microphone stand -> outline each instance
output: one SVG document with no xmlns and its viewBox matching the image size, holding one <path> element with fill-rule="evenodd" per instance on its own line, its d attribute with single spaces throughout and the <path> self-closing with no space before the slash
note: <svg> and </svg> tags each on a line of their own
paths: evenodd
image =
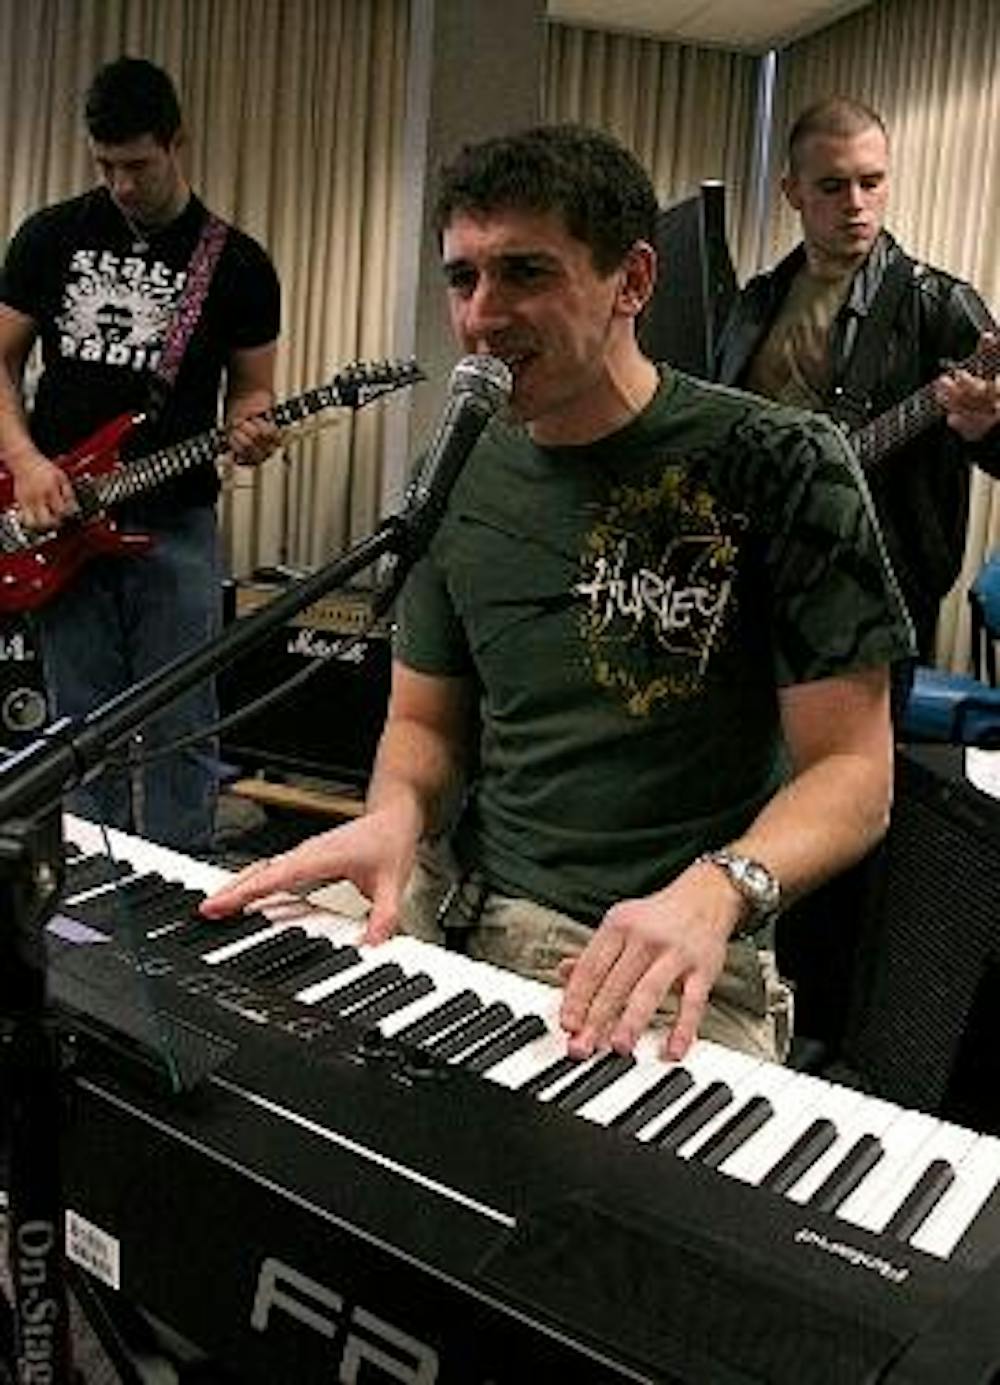
<svg viewBox="0 0 1000 1385">
<path fill-rule="evenodd" d="M 136 728 L 190 688 L 258 645 L 296 614 L 387 554 L 395 558 L 373 601 L 373 620 L 385 615 L 443 515 L 450 489 L 488 421 L 510 396 L 514 383 L 506 363 L 490 356 L 468 356 L 455 366 L 443 417 L 397 513 L 344 555 L 298 582 L 255 613 L 232 624 L 218 636 L 177 659 L 82 718 L 57 720 L 40 738 L 0 766 L 0 1115 L 7 1117 L 10 1155 L 9 1206 L 9 1257 L 13 1281 L 18 1381 L 43 1380 L 49 1385 L 73 1385 L 63 1247 L 65 1234 L 59 1168 L 60 1062 L 55 1021 L 47 1005 L 45 927 L 56 908 L 64 878 L 61 807 L 62 793 L 94 776 Z"/>
<path fill-rule="evenodd" d="M 80 719 L 59 719 L 35 741 L 0 765 L 0 1114 L 9 1153 L 8 1257 L 12 1280 L 18 1380 L 43 1379 L 54 1385 L 74 1385 L 63 1252 L 65 1236 L 59 1161 L 63 1079 L 56 1021 L 47 1004 L 45 927 L 57 908 L 64 879 L 61 794 L 97 774 L 115 748 L 128 740 L 136 728 L 190 688 L 254 648 L 296 614 L 387 554 L 396 558 L 373 600 L 373 620 L 385 615 L 432 532 L 443 505 L 442 497 L 409 496 L 401 512 L 383 521 L 373 534 L 315 573 L 293 584 L 269 603 Z"/>
</svg>

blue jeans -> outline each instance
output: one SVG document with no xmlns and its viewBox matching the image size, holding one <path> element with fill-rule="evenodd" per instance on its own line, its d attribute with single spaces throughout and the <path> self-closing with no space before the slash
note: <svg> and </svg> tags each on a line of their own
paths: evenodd
<svg viewBox="0 0 1000 1385">
<path fill-rule="evenodd" d="M 121 526 L 151 533 L 155 543 L 148 553 L 118 558 L 94 558 L 59 596 L 40 611 L 39 625 L 50 696 L 55 714 L 79 718 L 218 632 L 221 624 L 221 575 L 214 507 L 190 508 L 171 520 Z M 140 771 L 138 796 L 133 794 L 134 776 L 121 769 L 108 769 L 69 796 L 66 805 L 74 812 L 195 855 L 208 850 L 212 839 L 218 780 L 218 749 L 213 739 L 155 761 Z M 141 754 L 211 725 L 218 717 L 213 681 L 206 680 L 141 727 Z"/>
</svg>

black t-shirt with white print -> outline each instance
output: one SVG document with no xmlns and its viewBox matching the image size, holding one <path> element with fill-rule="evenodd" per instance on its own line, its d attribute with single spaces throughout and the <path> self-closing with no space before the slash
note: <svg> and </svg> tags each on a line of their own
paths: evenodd
<svg viewBox="0 0 1000 1385">
<path fill-rule="evenodd" d="M 0 278 L 0 300 L 36 321 L 41 339 L 42 367 L 31 415 L 31 433 L 41 452 L 53 457 L 73 449 L 100 427 L 125 412 L 147 409 L 151 401 L 151 373 L 158 361 L 208 212 L 195 195 L 175 220 L 139 239 L 103 188 L 39 211 L 24 222 L 9 245 Z M 266 252 L 249 236 L 231 227 L 175 382 L 154 424 L 144 424 L 128 443 L 126 453 L 137 457 L 209 430 L 218 422 L 221 380 L 231 351 L 266 345 L 276 338 L 280 327 L 280 289 L 274 268 Z M 141 509 L 164 514 L 179 506 L 211 503 L 219 492 L 215 464 L 208 461 L 144 498 Z"/>
</svg>

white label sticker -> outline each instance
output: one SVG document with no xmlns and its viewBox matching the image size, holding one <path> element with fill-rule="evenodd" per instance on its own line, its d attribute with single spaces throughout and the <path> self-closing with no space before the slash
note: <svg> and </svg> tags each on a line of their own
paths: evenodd
<svg viewBox="0 0 1000 1385">
<path fill-rule="evenodd" d="M 69 1260 L 89 1272 L 110 1288 L 120 1291 L 120 1245 L 117 1239 L 99 1228 L 69 1208 L 66 1213 L 66 1253 Z"/>
</svg>

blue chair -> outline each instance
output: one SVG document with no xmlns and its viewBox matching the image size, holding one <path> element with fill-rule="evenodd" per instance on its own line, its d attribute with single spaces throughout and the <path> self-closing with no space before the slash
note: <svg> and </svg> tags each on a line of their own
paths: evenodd
<svg viewBox="0 0 1000 1385">
<path fill-rule="evenodd" d="M 1000 690 L 968 675 L 958 675 L 919 665 L 906 706 L 901 730 L 904 740 L 919 742 L 938 742 L 975 746 L 992 749 L 1000 748 Z"/>
<path fill-rule="evenodd" d="M 968 594 L 970 610 L 973 669 L 976 676 L 984 679 L 992 687 L 997 687 L 997 661 L 996 642 L 1000 637 L 1000 551 L 988 558 L 970 587 Z"/>
</svg>

